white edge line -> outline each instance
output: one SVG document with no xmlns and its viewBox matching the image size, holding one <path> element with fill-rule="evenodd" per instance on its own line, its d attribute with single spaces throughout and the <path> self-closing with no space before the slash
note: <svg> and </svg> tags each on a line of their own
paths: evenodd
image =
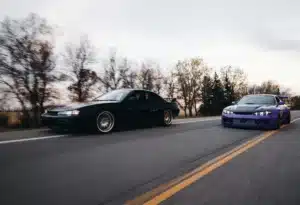
<svg viewBox="0 0 300 205">
<path fill-rule="evenodd" d="M 51 136 L 40 137 L 28 138 L 20 139 L 12 140 L 0 141 L 0 144 L 7 144 L 12 143 L 23 142 L 30 141 L 41 140 L 45 139 L 58 138 L 68 136 L 66 135 L 55 135 Z"/>
<path fill-rule="evenodd" d="M 297 118 L 291 121 L 291 123 L 293 123 L 299 120 L 300 120 L 300 118 Z"/>
</svg>

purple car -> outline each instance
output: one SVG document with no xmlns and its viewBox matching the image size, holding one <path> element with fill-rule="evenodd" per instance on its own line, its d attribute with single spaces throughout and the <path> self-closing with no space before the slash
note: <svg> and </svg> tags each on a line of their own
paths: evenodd
<svg viewBox="0 0 300 205">
<path fill-rule="evenodd" d="M 291 115 L 290 110 L 281 99 L 283 98 L 277 95 L 265 94 L 258 94 L 254 95 L 249 95 L 242 97 L 237 103 L 233 102 L 233 105 L 227 107 L 223 109 L 222 116 L 222 125 L 225 127 L 251 127 L 255 128 L 268 129 L 279 129 L 282 124 L 289 124 L 291 121 Z"/>
</svg>

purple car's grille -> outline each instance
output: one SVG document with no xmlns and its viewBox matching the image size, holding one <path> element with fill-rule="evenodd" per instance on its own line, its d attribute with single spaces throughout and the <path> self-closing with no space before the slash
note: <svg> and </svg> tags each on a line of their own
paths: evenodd
<svg viewBox="0 0 300 205">
<path fill-rule="evenodd" d="M 253 113 L 251 112 L 234 112 L 234 114 L 241 115 L 253 115 Z"/>
</svg>

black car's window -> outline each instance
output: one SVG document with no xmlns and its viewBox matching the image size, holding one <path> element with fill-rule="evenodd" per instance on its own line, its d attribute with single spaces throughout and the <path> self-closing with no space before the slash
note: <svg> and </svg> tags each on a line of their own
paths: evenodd
<svg viewBox="0 0 300 205">
<path fill-rule="evenodd" d="M 145 96 L 144 92 L 140 91 L 135 91 L 129 95 L 127 99 L 129 101 L 136 101 L 140 103 L 145 102 Z"/>
<path fill-rule="evenodd" d="M 145 97 L 147 101 L 147 102 L 152 103 L 162 103 L 163 101 L 163 99 L 158 95 L 154 93 L 148 92 L 145 93 Z"/>
<path fill-rule="evenodd" d="M 115 90 L 110 92 L 109 92 L 98 97 L 93 100 L 94 101 L 120 101 L 126 97 L 130 91 L 128 90 Z"/>
<path fill-rule="evenodd" d="M 253 104 L 270 105 L 275 105 L 276 103 L 275 98 L 272 96 L 256 95 L 247 95 L 249 96 L 245 96 L 236 104 Z"/>
</svg>

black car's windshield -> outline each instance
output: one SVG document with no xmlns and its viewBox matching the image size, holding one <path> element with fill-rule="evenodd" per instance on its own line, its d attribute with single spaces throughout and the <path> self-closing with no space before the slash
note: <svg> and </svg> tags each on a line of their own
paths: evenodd
<svg viewBox="0 0 300 205">
<path fill-rule="evenodd" d="M 109 92 L 102 95 L 92 100 L 93 101 L 120 101 L 131 91 L 129 90 L 116 90 Z"/>
<path fill-rule="evenodd" d="M 245 96 L 236 104 L 252 104 L 269 105 L 274 105 L 276 104 L 275 100 L 273 96 L 255 95 L 248 95 L 250 96 Z"/>
</svg>

